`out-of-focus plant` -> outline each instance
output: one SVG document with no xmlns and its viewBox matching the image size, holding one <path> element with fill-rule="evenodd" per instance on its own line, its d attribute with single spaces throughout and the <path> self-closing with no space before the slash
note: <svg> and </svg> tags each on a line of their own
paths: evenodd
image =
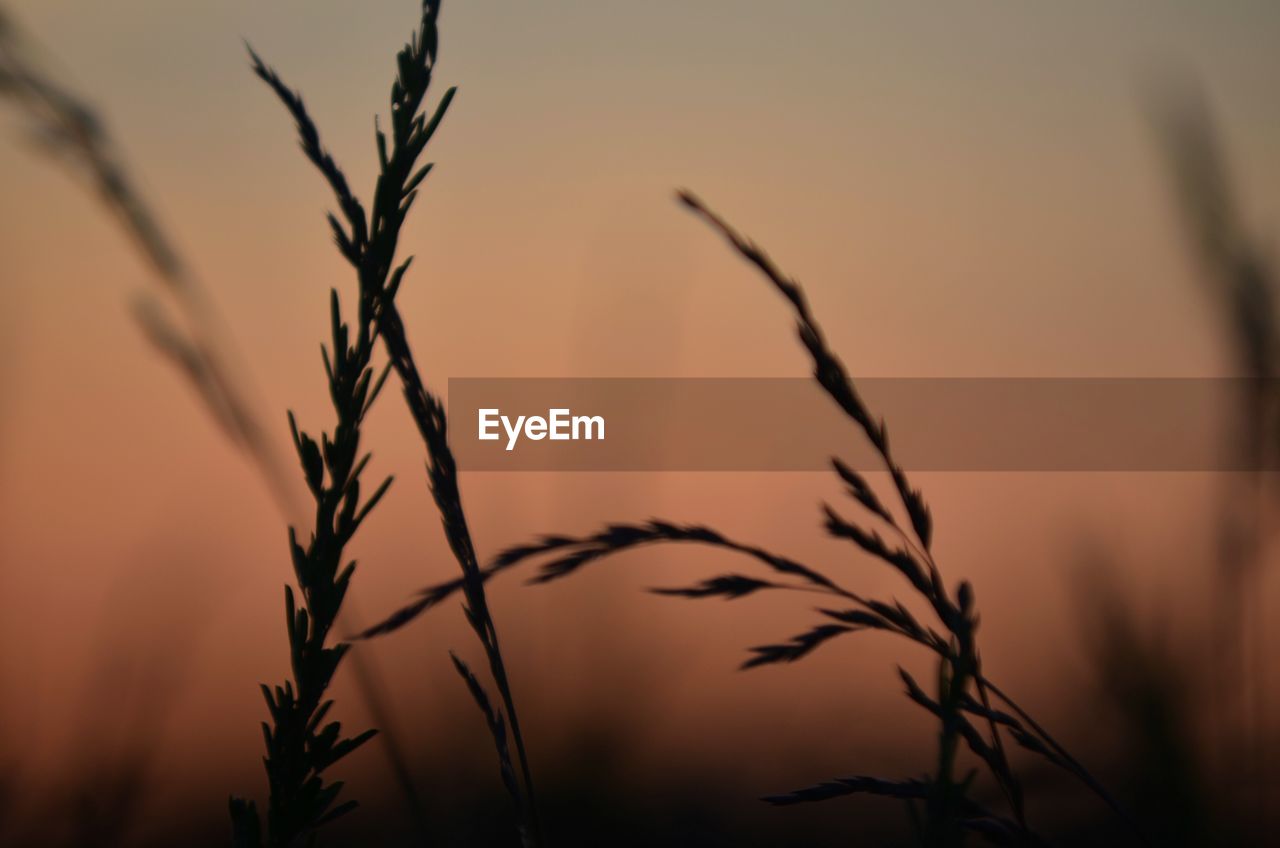
<svg viewBox="0 0 1280 848">
<path fill-rule="evenodd" d="M 105 210 L 115 218 L 151 268 L 157 291 L 139 291 L 134 298 L 134 313 L 149 341 L 188 378 L 218 425 L 234 444 L 247 453 L 264 475 L 272 493 L 286 511 L 292 507 L 294 491 L 286 481 L 282 463 L 269 439 L 238 358 L 222 327 L 212 298 L 177 250 L 165 227 L 143 196 L 100 112 L 84 97 L 58 81 L 46 68 L 34 44 L 4 7 L 0 5 L 0 95 L 27 119 L 39 148 L 63 164 L 96 195 Z"/>
<path fill-rule="evenodd" d="M 1156 136 L 1164 151 L 1184 222 L 1208 297 L 1218 314 L 1235 371 L 1236 403 L 1224 447 L 1235 473 L 1224 476 L 1215 527 L 1218 547 L 1213 629 L 1215 720 L 1222 755 L 1217 767 L 1236 780 L 1243 774 L 1252 788 L 1266 787 L 1272 780 L 1272 711 L 1268 696 L 1271 666 L 1261 589 L 1275 504 L 1264 496 L 1280 460 L 1280 289 L 1271 257 L 1247 224 L 1237 197 L 1220 136 L 1204 94 L 1192 84 L 1182 83 L 1162 88 L 1154 112 Z M 1246 805 L 1252 809 L 1266 808 L 1260 795 Z"/>
</svg>

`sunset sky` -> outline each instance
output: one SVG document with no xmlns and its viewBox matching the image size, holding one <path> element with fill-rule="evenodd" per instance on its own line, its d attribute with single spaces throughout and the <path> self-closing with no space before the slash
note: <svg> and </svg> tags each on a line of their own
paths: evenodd
<svg viewBox="0 0 1280 848">
<path fill-rule="evenodd" d="M 419 362 L 440 391 L 450 376 L 803 376 L 809 369 L 782 301 L 673 198 L 677 186 L 695 190 L 802 280 L 835 348 L 856 376 L 1200 376 L 1226 371 L 1222 332 L 1198 278 L 1151 122 L 1152 99 L 1169 84 L 1198 84 L 1212 105 L 1249 227 L 1273 245 L 1280 216 L 1280 5 L 1268 2 L 998 3 L 638 1 L 445 2 L 434 97 L 456 84 L 460 91 L 427 156 L 436 163 L 401 242 L 417 258 L 399 300 Z M 28 126 L 9 109 L 0 122 L 0 393 L 0 634 L 5 724 L 51 752 L 28 767 L 55 774 L 87 711 L 128 713 L 128 685 L 94 689 L 104 669 L 172 674 L 171 745 L 159 764 L 172 794 L 194 791 L 185 745 L 210 750 L 229 788 L 260 789 L 257 683 L 284 673 L 281 585 L 290 578 L 283 517 L 252 467 L 222 438 L 182 379 L 147 346 L 129 313 L 130 297 L 155 283 L 127 240 L 82 187 L 31 143 Z M 386 104 L 395 51 L 413 28 L 413 1 L 22 0 L 8 4 L 60 78 L 101 109 L 138 181 L 222 311 L 281 452 L 288 449 L 286 408 L 313 430 L 331 422 L 317 347 L 327 327 L 327 289 L 353 287 L 323 220 L 331 199 L 298 150 L 289 118 L 248 68 L 245 38 L 299 90 L 358 194 L 369 196 L 376 166 L 372 116 Z M 680 750 L 707 769 L 744 734 L 758 740 L 759 756 L 741 778 L 754 786 L 842 770 L 851 750 L 882 758 L 892 739 L 865 740 L 844 724 L 838 750 L 811 740 L 806 727 L 836 725 L 838 714 L 901 722 L 895 645 L 842 645 L 814 665 L 733 675 L 744 647 L 790 635 L 808 614 L 802 602 L 689 607 L 638 590 L 728 570 L 719 554 L 649 551 L 562 586 L 524 589 L 517 577 L 494 583 L 493 599 L 539 757 L 602 714 L 639 734 L 651 763 Z M 1110 540 L 1148 597 L 1181 597 L 1202 578 L 1212 548 L 1202 518 L 1219 481 L 1206 475 L 1111 475 L 922 474 L 938 525 L 939 555 L 950 575 L 975 580 L 992 666 L 1054 716 L 1054 691 L 1026 637 L 1088 672 L 1070 637 L 1072 571 L 1098 540 Z M 661 516 L 707 523 L 751 541 L 865 570 L 864 588 L 888 596 L 902 586 L 820 535 L 818 501 L 842 497 L 836 481 L 820 474 L 525 474 L 464 475 L 464 497 L 484 556 L 543 532 L 585 532 L 605 521 Z M 398 393 L 386 393 L 367 430 L 376 473 L 398 476 L 389 499 L 358 538 L 355 602 L 366 624 L 424 585 L 455 573 L 425 488 L 421 450 Z M 411 734 L 427 745 L 468 709 L 444 651 L 475 652 L 460 613 L 450 608 L 372 648 L 394 683 Z M 833 697 L 820 705 L 795 705 L 791 685 L 826 687 Z M 805 761 L 778 779 L 762 759 L 777 749 Z"/>
</svg>

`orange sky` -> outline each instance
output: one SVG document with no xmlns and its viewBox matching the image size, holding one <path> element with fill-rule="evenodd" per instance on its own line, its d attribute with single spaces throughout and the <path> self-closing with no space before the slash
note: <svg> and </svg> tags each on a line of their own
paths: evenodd
<svg viewBox="0 0 1280 848">
<path fill-rule="evenodd" d="M 420 363 L 439 388 L 448 376 L 802 375 L 807 367 L 780 301 L 671 198 L 675 186 L 693 187 L 804 282 L 836 348 L 854 372 L 867 375 L 1206 375 L 1222 371 L 1219 333 L 1199 293 L 1144 109 L 1144 92 L 1171 69 L 1190 70 L 1211 94 L 1250 221 L 1267 241 L 1280 214 L 1279 8 L 1270 3 L 972 4 L 695 2 L 451 3 L 444 7 L 438 83 L 461 91 L 430 152 L 437 164 L 401 243 L 418 257 L 400 299 Z M 0 527 L 5 685 L 21 687 L 6 719 L 55 751 L 86 709 L 81 693 L 105 656 L 143 656 L 159 642 L 178 644 L 194 664 L 173 710 L 175 734 L 196 726 L 236 774 L 257 782 L 259 681 L 281 676 L 280 587 L 288 571 L 282 519 L 251 469 L 223 441 L 177 376 L 147 349 L 126 311 L 130 293 L 149 284 L 146 267 L 81 188 L 25 144 L 23 124 L 6 118 L 0 152 L 1 354 Z M 251 366 L 283 450 L 287 406 L 309 427 L 329 422 L 317 347 L 326 326 L 326 288 L 352 284 L 324 226 L 325 190 L 298 153 L 288 118 L 246 67 L 244 36 L 297 88 L 359 191 L 373 179 L 372 113 L 385 102 L 393 52 L 411 29 L 415 3 L 23 0 L 14 12 L 54 55 L 61 75 L 102 107 L 146 191 L 219 304 Z M 729 742 L 704 730 L 730 712 L 774 747 L 807 746 L 805 725 L 856 708 L 869 719 L 899 710 L 894 647 L 836 648 L 825 663 L 734 677 L 742 646 L 790 634 L 805 612 L 780 605 L 690 607 L 640 596 L 637 589 L 720 557 L 632 557 L 608 573 L 539 591 L 497 583 L 494 602 L 543 748 L 569 732 L 582 711 L 650 711 L 651 757 L 688 742 L 690 727 L 709 750 Z M 1209 548 L 1199 521 L 1213 477 L 1163 475 L 1157 497 L 1141 475 L 924 475 L 946 568 L 975 579 L 989 637 L 988 664 L 1032 689 L 1047 674 L 1038 659 L 999 637 L 1035 631 L 1067 657 L 1068 573 L 1081 530 L 1114 535 L 1155 585 L 1189 581 Z M 817 500 L 839 496 L 834 482 L 818 475 L 525 475 L 475 475 L 463 481 L 478 543 L 487 554 L 541 531 L 585 531 L 605 520 L 663 515 L 708 523 L 800 556 L 855 558 L 818 535 Z M 368 430 L 377 472 L 400 479 L 359 540 L 358 603 L 368 618 L 452 569 L 422 482 L 420 449 L 398 397 L 388 393 Z M 410 703 L 464 709 L 442 648 L 472 649 L 460 615 L 450 610 L 376 648 Z M 782 678 L 833 692 L 811 716 L 786 700 Z M 867 568 L 867 590 L 900 591 L 890 577 Z M 153 637 L 185 630 L 190 642 Z M 183 773 L 177 752 L 163 768 Z"/>
</svg>

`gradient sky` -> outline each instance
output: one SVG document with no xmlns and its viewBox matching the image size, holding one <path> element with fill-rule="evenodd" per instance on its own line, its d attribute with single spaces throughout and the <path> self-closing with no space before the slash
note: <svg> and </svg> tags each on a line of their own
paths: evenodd
<svg viewBox="0 0 1280 848">
<path fill-rule="evenodd" d="M 1250 225 L 1269 244 L 1280 216 L 1280 5 L 1265 3 L 614 2 L 448 3 L 444 6 L 436 96 L 455 83 L 460 93 L 429 154 L 437 164 L 401 243 L 418 257 L 400 300 L 419 359 L 437 387 L 449 376 L 798 375 L 807 369 L 780 301 L 671 198 L 674 187 L 692 187 L 803 280 L 836 348 L 857 375 L 1202 375 L 1223 371 L 1221 337 L 1199 289 L 1148 118 L 1151 91 L 1173 77 L 1197 79 L 1212 101 Z M 253 472 L 222 440 L 178 377 L 148 350 L 127 313 L 130 293 L 150 285 L 147 269 L 83 190 L 27 143 L 25 125 L 6 114 L 0 144 L 1 353 L 0 510 L 5 684 L 22 689 L 7 718 L 50 745 L 65 744 L 104 657 L 147 657 L 160 631 L 193 662 L 172 715 L 176 735 L 198 722 L 235 774 L 257 782 L 257 681 L 281 675 L 280 585 L 288 573 L 282 519 Z M 385 103 L 394 53 L 414 24 L 414 2 L 27 0 L 10 5 L 62 76 L 103 110 L 137 177 L 219 305 L 248 361 L 282 449 L 286 406 L 311 427 L 329 420 L 316 348 L 325 327 L 326 288 L 352 283 L 328 241 L 325 189 L 298 153 L 288 117 L 246 67 L 245 37 L 304 95 L 327 143 L 363 195 L 373 176 L 372 114 Z M 706 612 L 641 597 L 636 589 L 721 559 L 684 554 L 557 589 L 520 591 L 514 579 L 494 591 L 533 722 L 568 734 L 579 714 L 650 708 L 668 720 L 647 725 L 654 759 L 728 711 L 753 733 L 783 712 L 765 747 L 807 746 L 805 729 L 855 705 L 870 721 L 899 707 L 887 645 L 787 672 L 798 686 L 829 681 L 839 659 L 877 685 L 836 688 L 829 707 L 798 715 L 769 677 L 731 676 L 742 646 L 790 634 L 805 612 L 762 605 Z M 1209 547 L 1196 523 L 1214 479 L 1166 475 L 1156 497 L 1140 475 L 931 475 L 921 480 L 939 518 L 939 547 L 952 573 L 974 577 L 992 640 L 988 661 L 1032 688 L 1047 675 L 1037 658 L 998 637 L 1035 631 L 1067 656 L 1068 572 L 1083 535 L 1120 536 L 1138 571 L 1194 574 Z M 604 520 L 664 515 L 707 522 L 798 555 L 849 556 L 817 536 L 817 499 L 839 496 L 833 482 L 815 475 L 528 475 L 472 476 L 463 482 L 480 546 L 486 554 L 545 530 L 584 531 Z M 368 618 L 452 570 L 421 480 L 420 449 L 397 397 L 388 394 L 369 427 L 377 473 L 396 472 L 400 481 L 359 542 L 358 602 Z M 461 709 L 442 647 L 472 648 L 458 614 L 448 612 L 378 648 L 413 703 Z M 697 748 L 727 745 L 728 731 L 698 735 Z M 869 589 L 899 590 L 887 576 L 871 574 Z M 183 774 L 177 753 L 163 767 Z"/>
</svg>

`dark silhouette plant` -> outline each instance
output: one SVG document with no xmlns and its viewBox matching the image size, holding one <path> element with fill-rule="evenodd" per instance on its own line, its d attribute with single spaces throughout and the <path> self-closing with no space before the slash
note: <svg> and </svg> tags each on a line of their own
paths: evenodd
<svg viewBox="0 0 1280 848">
<path fill-rule="evenodd" d="M 370 339 L 380 339 L 401 384 L 408 406 L 427 452 L 429 485 L 451 549 L 461 569 L 467 619 L 481 643 L 501 704 L 489 700 L 476 676 L 456 656 L 452 660 L 485 717 L 494 738 L 504 786 L 511 794 L 519 812 L 521 839 L 527 845 L 537 845 L 539 832 L 531 771 L 495 623 L 487 603 L 482 574 L 462 504 L 456 463 L 447 441 L 447 416 L 440 400 L 428 390 L 413 357 L 402 319 L 393 300 L 413 257 L 397 264 L 396 255 L 402 225 L 431 166 L 417 164 L 452 101 L 456 89 L 448 89 L 429 118 L 421 111 L 436 62 L 440 0 L 424 0 L 419 31 L 397 55 L 397 77 L 391 88 L 390 136 L 374 128 L 380 167 L 369 217 L 331 155 L 321 147 L 318 131 L 300 98 L 251 50 L 255 72 L 269 85 L 294 118 L 304 154 L 321 173 L 335 195 L 343 220 L 331 214 L 328 218 L 338 250 L 356 272 L 363 303 L 369 303 Z M 519 762 L 514 764 L 507 741 L 508 729 Z"/>
<path fill-rule="evenodd" d="M 361 426 L 389 374 L 389 366 L 376 378 L 371 363 L 378 334 L 375 316 L 395 293 L 385 288 L 360 290 L 354 330 L 344 319 L 337 290 L 331 291 L 331 344 L 322 350 L 329 391 L 337 421 L 332 433 L 322 433 L 318 441 L 299 428 L 291 412 L 289 418 L 293 440 L 315 508 L 314 529 L 304 546 L 291 527 L 289 542 L 299 594 L 286 585 L 285 604 L 292 679 L 273 688 L 261 686 L 271 717 L 263 726 L 267 753 L 264 760 L 269 784 L 265 845 L 293 846 L 312 836 L 316 829 L 356 807 L 355 800 L 338 801 L 343 782 L 327 782 L 324 771 L 375 735 L 375 729 L 344 738 L 339 721 L 324 723 L 334 702 L 325 695 L 350 644 L 328 642 L 357 564 L 345 561 L 345 549 L 369 513 L 390 488 L 389 477 L 366 499 L 361 499 L 361 478 L 371 456 L 361 451 Z M 259 846 L 265 844 L 259 815 L 255 803 L 232 798 L 231 811 L 237 846 Z"/>
</svg>

